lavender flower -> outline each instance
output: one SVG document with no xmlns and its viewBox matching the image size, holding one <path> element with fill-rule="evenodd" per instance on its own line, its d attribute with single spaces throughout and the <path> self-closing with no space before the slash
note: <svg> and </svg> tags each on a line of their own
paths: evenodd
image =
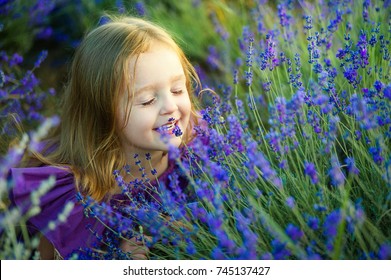
<svg viewBox="0 0 391 280">
<path fill-rule="evenodd" d="M 19 53 L 14 53 L 12 57 L 9 61 L 9 66 L 11 67 L 15 67 L 13 66 L 18 65 L 22 63 L 23 61 L 23 57 L 18 54 Z"/>
<path fill-rule="evenodd" d="M 359 65 L 360 63 L 361 68 L 365 68 L 369 63 L 368 58 L 369 60 L 369 56 L 367 48 L 367 39 L 364 30 L 361 30 L 360 32 L 359 39 L 357 43 L 357 48 L 360 56 L 360 60 Z"/>
<path fill-rule="evenodd" d="M 337 156 L 333 155 L 331 158 L 331 167 L 328 174 L 329 174 L 331 180 L 331 184 L 335 187 L 342 187 L 345 181 L 345 176 L 342 171 L 341 168 L 340 164 L 338 160 Z"/>
<path fill-rule="evenodd" d="M 229 37 L 230 34 L 229 33 L 225 28 L 220 22 L 217 17 L 215 13 L 212 13 L 211 19 L 212 18 L 213 25 L 215 28 L 216 33 L 220 36 L 223 41 L 226 41 Z"/>
<path fill-rule="evenodd" d="M 140 16 L 144 16 L 146 15 L 146 11 L 143 1 L 137 1 L 135 4 L 135 8 L 137 12 L 138 15 Z"/>
<path fill-rule="evenodd" d="M 247 143 L 247 149 L 248 161 L 244 162 L 249 171 L 249 179 L 256 179 L 258 176 L 257 172 L 254 169 L 254 167 L 258 167 L 262 172 L 262 176 L 273 184 L 280 189 L 283 187 L 282 180 L 277 176 L 277 172 L 272 168 L 269 162 L 265 157 L 264 154 L 257 150 L 257 145 L 255 141 L 251 141 Z"/>
<path fill-rule="evenodd" d="M 214 46 L 209 46 L 208 49 L 209 55 L 208 53 L 207 62 L 209 66 L 210 66 L 212 70 L 214 70 L 222 68 L 220 60 L 219 54 L 216 47 Z"/>
<path fill-rule="evenodd" d="M 370 154 L 371 154 L 373 159 L 376 164 L 381 165 L 384 160 L 384 158 L 382 156 L 382 150 L 379 144 L 378 144 L 374 147 L 370 147 L 369 150 Z"/>
<path fill-rule="evenodd" d="M 239 77 L 238 73 L 239 73 L 237 69 L 235 69 L 233 75 L 233 83 L 234 85 L 238 84 L 239 80 L 238 75 Z"/>
<path fill-rule="evenodd" d="M 42 50 L 44 51 L 40 51 L 42 52 L 40 53 L 38 58 L 34 65 L 35 68 L 38 68 L 41 64 L 46 58 L 48 54 L 48 51 L 46 50 Z"/>
<path fill-rule="evenodd" d="M 272 39 L 270 35 L 266 35 L 266 46 L 265 51 L 260 53 L 260 59 L 261 57 L 260 66 L 261 70 L 265 70 L 268 67 L 271 72 L 279 63 L 279 61 L 276 48 L 276 42 Z"/>
<path fill-rule="evenodd" d="M 358 79 L 357 81 L 358 75 L 357 71 L 353 66 L 349 65 L 344 71 L 344 76 L 348 81 L 349 83 L 353 85 L 354 88 L 356 88 L 358 83 Z"/>
<path fill-rule="evenodd" d="M 111 229 L 102 234 L 89 227 L 92 235 L 105 244 L 105 252 L 83 247 L 83 253 L 75 252 L 77 258 L 116 258 L 129 259 L 130 255 L 119 250 L 120 238 L 140 237 L 142 232 L 152 236 L 153 258 L 198 259 L 320 259 L 333 257 L 386 259 L 391 256 L 387 224 L 386 205 L 391 199 L 391 159 L 388 146 L 391 135 L 389 68 L 390 64 L 389 37 L 391 26 L 385 12 L 390 3 L 377 4 L 361 0 L 357 8 L 349 1 L 322 1 L 311 3 L 302 0 L 298 6 L 290 0 L 273 3 L 262 0 L 244 17 L 239 18 L 244 29 L 237 45 L 227 40 L 238 19 L 233 12 L 227 21 L 224 8 L 217 13 L 213 5 L 203 10 L 201 1 L 193 1 L 194 14 L 211 22 L 201 22 L 214 27 L 218 40 L 201 36 L 200 41 L 207 39 L 208 68 L 220 70 L 207 75 L 199 65 L 195 66 L 203 84 L 215 90 L 217 94 L 208 96 L 199 124 L 194 127 L 195 138 L 179 148 L 168 145 L 169 173 L 164 173 L 158 182 L 150 181 L 138 155 L 133 158 L 134 166 L 127 165 L 113 172 L 114 180 L 128 199 L 125 204 L 114 200 L 97 203 L 86 197 L 79 197 L 87 215 L 100 220 Z M 0 26 L 6 49 L 0 52 L 0 88 L 1 124 L 7 114 L 18 114 L 18 121 L 35 127 L 42 122 L 42 129 L 26 135 L 20 144 L 12 147 L 1 159 L 0 196 L 7 197 L 13 183 L 7 176 L 9 168 L 17 164 L 25 149 L 40 150 L 39 136 L 49 128 L 45 123 L 45 99 L 53 90 L 41 91 L 39 77 L 33 70 L 22 69 L 32 60 L 23 57 L 23 51 L 8 54 L 7 40 L 13 22 L 18 23 L 16 3 L 0 4 L 0 14 L 6 17 Z M 56 2 L 34 1 L 23 8 L 32 15 L 27 21 L 36 39 L 51 38 L 58 41 L 61 36 L 55 26 L 49 26 L 57 9 L 66 14 Z M 21 218 L 21 213 L 12 208 L 6 215 L 0 214 L 0 233 L 4 232 L 4 224 L 10 225 Z M 178 126 L 166 125 L 161 134 L 166 144 L 173 136 L 180 137 L 184 134 Z M 142 0 L 131 5 L 140 16 L 149 14 Z M 127 182 L 121 176 L 139 170 L 143 177 Z M 17 132 L 1 125 L 2 136 L 12 139 Z M 171 4 L 157 7 L 181 12 L 182 6 Z M 116 1 L 120 13 L 125 13 L 125 1 Z M 232 73 L 233 83 L 225 84 L 226 73 Z M 34 66 L 39 67 L 47 53 L 43 52 Z M 190 55 L 199 58 L 196 47 L 188 49 Z M 329 188 L 328 184 L 338 187 L 346 186 L 346 190 Z M 58 220 L 66 220 L 67 207 Z M 157 175 L 157 170 L 149 165 L 151 175 Z M 30 199 L 36 204 L 39 199 L 36 193 Z M 144 157 L 151 164 L 151 155 L 147 152 Z M 177 220 L 189 226 L 178 226 Z M 51 222 L 49 228 L 55 227 L 57 222 Z M 100 7 L 99 1 L 90 7 Z M 370 184 L 370 191 L 362 188 Z M 235 13 L 236 5 L 229 6 Z M 196 96 L 201 89 L 195 88 Z"/>
<path fill-rule="evenodd" d="M 389 85 L 385 87 L 383 91 L 383 93 L 384 97 L 388 99 L 389 100 L 391 100 L 391 85 Z"/>
<path fill-rule="evenodd" d="M 253 46 L 254 39 L 255 38 L 251 37 L 249 39 L 248 51 L 247 49 L 246 56 L 246 66 L 248 67 L 252 67 L 253 60 L 252 55 L 253 57 L 253 51 L 254 53 Z"/>
<path fill-rule="evenodd" d="M 304 26 L 305 29 L 309 30 L 313 28 L 312 21 L 312 17 L 309 15 L 304 16 L 303 17 L 306 21 L 306 22 Z"/>
<path fill-rule="evenodd" d="M 290 208 L 294 208 L 295 206 L 295 200 L 294 198 L 290 196 L 290 197 L 287 198 L 285 202 L 286 202 L 286 205 Z"/>
<path fill-rule="evenodd" d="M 98 23 L 99 27 L 101 25 L 103 25 L 110 22 L 111 21 L 107 16 L 103 16 L 101 17 L 100 18 Z"/>
<path fill-rule="evenodd" d="M 283 27 L 288 27 L 290 23 L 291 16 L 287 14 L 287 12 L 286 8 L 284 4 L 280 4 L 277 6 L 278 14 L 278 15 L 280 19 L 280 25 Z"/>
<path fill-rule="evenodd" d="M 307 221 L 307 225 L 313 230 L 318 230 L 320 227 L 320 223 L 319 218 L 315 217 L 309 217 Z"/>
<path fill-rule="evenodd" d="M 313 163 L 309 162 L 305 162 L 304 165 L 304 173 L 308 176 L 310 177 L 312 184 L 317 184 L 319 181 L 315 165 Z"/>
<path fill-rule="evenodd" d="M 243 242 L 242 253 L 241 253 L 239 258 L 242 259 L 257 259 L 257 250 L 256 252 L 257 247 L 253 244 L 257 244 L 258 236 L 252 231 L 250 227 L 251 223 L 251 220 L 238 211 L 235 211 L 234 216 L 235 214 L 236 226 L 238 231 L 239 231 L 243 238 Z"/>
<path fill-rule="evenodd" d="M 356 175 L 360 174 L 359 173 L 359 169 L 356 167 L 354 158 L 350 157 L 347 157 L 345 160 L 345 162 L 347 166 L 349 174 Z"/>
<path fill-rule="evenodd" d="M 279 260 L 288 259 L 291 254 L 291 251 L 286 247 L 286 243 L 279 241 L 281 240 L 275 239 L 271 242 L 272 249 L 273 247 L 272 254 L 275 259 Z"/>
<path fill-rule="evenodd" d="M 384 260 L 389 260 L 391 256 L 391 244 L 387 243 L 383 244 L 382 244 L 379 249 L 378 254 L 379 259 Z"/>
<path fill-rule="evenodd" d="M 376 80 L 374 84 L 374 87 L 379 94 L 382 90 L 383 86 L 384 86 L 382 82 L 378 80 Z"/>
<path fill-rule="evenodd" d="M 294 225 L 290 223 L 286 228 L 285 232 L 293 241 L 297 241 L 301 239 L 304 235 L 303 231 L 299 229 L 299 228 Z"/>
<path fill-rule="evenodd" d="M 179 126 L 175 125 L 173 132 L 173 134 L 177 137 L 179 137 L 183 134 Z"/>
<path fill-rule="evenodd" d="M 368 9 L 370 4 L 370 0 L 364 0 L 363 3 L 363 10 L 362 15 L 365 22 L 368 22 L 369 20 Z"/>
<path fill-rule="evenodd" d="M 242 142 L 243 140 L 244 132 L 242 127 L 239 121 L 236 116 L 232 115 L 229 115 L 227 119 L 230 129 L 227 135 L 227 138 L 232 147 L 233 150 L 238 150 L 236 151 L 242 152 L 245 150 Z"/>
</svg>

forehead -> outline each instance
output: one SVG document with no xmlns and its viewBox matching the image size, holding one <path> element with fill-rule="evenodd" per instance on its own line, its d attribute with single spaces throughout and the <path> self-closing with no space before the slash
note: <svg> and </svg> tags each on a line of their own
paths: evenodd
<svg viewBox="0 0 391 280">
<path fill-rule="evenodd" d="M 149 50 L 131 58 L 130 60 L 131 78 L 133 81 L 135 89 L 151 85 L 163 84 L 174 79 L 184 75 L 184 70 L 178 54 L 172 48 L 167 45 L 158 43 L 160 44 L 153 44 Z"/>
</svg>

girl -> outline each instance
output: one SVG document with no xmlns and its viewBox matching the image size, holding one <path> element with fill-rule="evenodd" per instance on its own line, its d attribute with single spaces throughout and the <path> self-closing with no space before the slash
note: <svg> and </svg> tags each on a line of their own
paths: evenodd
<svg viewBox="0 0 391 280">
<path fill-rule="evenodd" d="M 40 153 L 34 152 L 23 162 L 21 167 L 12 169 L 10 175 L 15 185 L 12 199 L 17 206 L 22 207 L 32 191 L 36 190 L 42 180 L 54 175 L 56 180 L 55 186 L 40 199 L 41 212 L 29 220 L 30 230 L 43 233 L 39 247 L 41 258 L 68 258 L 75 251 L 81 248 L 101 246 L 96 236 L 104 233 L 104 226 L 93 218 L 84 216 L 83 207 L 76 197 L 79 192 L 85 196 L 89 196 L 98 202 L 109 202 L 114 197 L 120 196 L 121 191 L 112 173 L 126 166 L 135 154 L 139 155 L 139 163 L 146 168 L 133 170 L 125 175 L 125 180 L 133 180 L 147 176 L 153 179 L 157 177 L 164 179 L 174 168 L 168 157 L 169 146 L 178 147 L 191 140 L 193 127 L 197 124 L 196 103 L 193 94 L 193 85 L 200 85 L 199 79 L 194 69 L 182 51 L 169 34 L 160 27 L 141 19 L 127 17 L 117 18 L 112 17 L 110 22 L 98 27 L 86 36 L 76 51 L 62 107 L 61 124 L 57 127 L 52 136 L 45 140 Z M 134 238 L 129 242 L 121 242 L 120 246 L 123 251 L 131 252 L 133 258 L 147 259 L 148 251 L 142 242 Z M 75 204 L 66 222 L 58 225 L 55 229 L 45 230 L 49 221 L 55 220 L 69 200 Z"/>
</svg>

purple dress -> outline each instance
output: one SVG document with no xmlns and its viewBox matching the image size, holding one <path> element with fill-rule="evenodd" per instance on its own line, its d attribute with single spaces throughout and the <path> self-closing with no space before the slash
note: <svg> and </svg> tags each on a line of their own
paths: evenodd
<svg viewBox="0 0 391 280">
<path fill-rule="evenodd" d="M 50 241 L 61 256 L 66 259 L 70 257 L 72 253 L 82 248 L 93 248 L 101 245 L 96 235 L 101 236 L 105 228 L 102 224 L 95 219 L 84 215 L 84 208 L 78 199 L 73 175 L 70 171 L 50 166 L 45 166 L 41 167 L 15 168 L 10 169 L 9 177 L 14 185 L 10 198 L 12 203 L 21 209 L 24 213 L 31 207 L 31 193 L 38 189 L 42 181 L 49 178 L 49 176 L 55 176 L 55 185 L 45 194 L 41 197 L 40 202 L 41 212 L 37 215 L 29 219 L 28 224 L 29 229 L 32 234 L 40 232 Z M 59 215 L 63 210 L 65 205 L 70 201 L 74 203 L 74 207 L 65 222 L 59 224 L 53 229 L 48 229 L 48 222 L 57 220 Z M 175 162 L 170 161 L 168 169 L 159 177 L 159 181 L 168 186 L 169 176 L 176 168 Z M 180 180 L 181 188 L 185 187 L 185 180 Z M 92 230 L 97 234 L 92 234 Z"/>
</svg>

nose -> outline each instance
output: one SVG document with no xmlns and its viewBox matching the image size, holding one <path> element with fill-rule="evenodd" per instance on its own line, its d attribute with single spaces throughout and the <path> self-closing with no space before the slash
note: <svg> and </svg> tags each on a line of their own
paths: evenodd
<svg viewBox="0 0 391 280">
<path fill-rule="evenodd" d="M 162 101 L 162 104 L 160 112 L 163 115 L 170 115 L 175 112 L 178 108 L 175 98 L 172 94 L 168 94 Z"/>
</svg>

